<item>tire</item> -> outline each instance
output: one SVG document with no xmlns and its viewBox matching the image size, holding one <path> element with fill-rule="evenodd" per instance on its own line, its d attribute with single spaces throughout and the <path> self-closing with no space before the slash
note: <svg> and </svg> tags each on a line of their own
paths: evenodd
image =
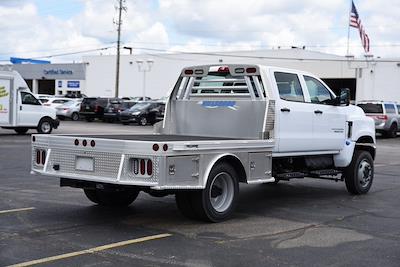
<svg viewBox="0 0 400 267">
<path fill-rule="evenodd" d="M 390 127 L 388 131 L 386 132 L 386 136 L 390 138 L 395 138 L 397 135 L 397 124 L 395 123 L 393 123 Z"/>
<path fill-rule="evenodd" d="M 191 193 L 191 204 L 197 217 L 202 220 L 210 222 L 220 222 L 228 219 L 233 213 L 236 207 L 239 190 L 239 187 L 237 175 L 233 167 L 227 163 L 223 162 L 213 166 L 209 175 L 205 189 Z"/>
<path fill-rule="evenodd" d="M 26 134 L 29 129 L 27 128 L 15 128 L 14 130 L 17 134 L 21 135 Z"/>
<path fill-rule="evenodd" d="M 142 126 L 146 126 L 148 122 L 146 117 L 141 117 L 139 120 L 138 124 Z"/>
<path fill-rule="evenodd" d="M 79 114 L 77 112 L 73 112 L 75 113 L 72 113 L 71 118 L 72 121 L 78 121 L 80 118 Z"/>
<path fill-rule="evenodd" d="M 370 153 L 366 151 L 360 150 L 355 150 L 352 161 L 350 165 L 344 170 L 346 188 L 349 193 L 355 195 L 366 194 L 370 189 L 372 185 L 374 174 L 374 166 L 373 159 Z"/>
<path fill-rule="evenodd" d="M 51 120 L 47 118 L 44 118 L 40 120 L 38 125 L 37 128 L 38 133 L 45 134 L 50 134 L 52 132 L 53 126 L 53 125 Z"/>
<path fill-rule="evenodd" d="M 104 206 L 112 206 L 125 207 L 130 205 L 137 197 L 140 191 L 138 190 L 115 191 L 107 191 L 92 189 L 84 189 L 84 192 L 87 198 L 91 201 L 99 205 Z"/>
</svg>

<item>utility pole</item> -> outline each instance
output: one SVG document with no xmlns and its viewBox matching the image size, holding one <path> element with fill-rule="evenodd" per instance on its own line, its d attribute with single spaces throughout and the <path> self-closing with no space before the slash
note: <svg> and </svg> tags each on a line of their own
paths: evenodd
<svg viewBox="0 0 400 267">
<path fill-rule="evenodd" d="M 120 66 L 120 52 L 121 38 L 121 34 L 122 18 L 121 18 L 123 9 L 125 11 L 126 11 L 126 7 L 123 5 L 125 2 L 125 0 L 118 0 L 119 4 L 118 9 L 118 20 L 117 22 L 113 22 L 117 25 L 117 49 L 116 68 L 116 74 L 115 93 L 115 97 L 118 97 L 119 95 L 119 86 Z"/>
</svg>

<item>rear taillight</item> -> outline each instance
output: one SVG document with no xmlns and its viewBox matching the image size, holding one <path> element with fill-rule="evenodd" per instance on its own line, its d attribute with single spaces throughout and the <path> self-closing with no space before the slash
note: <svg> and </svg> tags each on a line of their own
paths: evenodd
<svg viewBox="0 0 400 267">
<path fill-rule="evenodd" d="M 151 160 L 149 160 L 151 159 L 147 160 L 147 173 L 150 177 L 152 175 L 153 169 L 153 164 Z"/>
<path fill-rule="evenodd" d="M 141 175 L 145 175 L 146 171 L 146 163 L 144 159 L 141 159 L 140 162 L 140 173 Z"/>
<path fill-rule="evenodd" d="M 38 149 L 36 151 L 36 157 L 35 161 L 37 165 L 44 165 L 46 161 L 46 157 L 47 155 L 46 150 Z"/>
<path fill-rule="evenodd" d="M 98 112 L 99 108 L 99 106 L 97 104 L 94 109 L 94 112 Z"/>
<path fill-rule="evenodd" d="M 131 171 L 134 175 L 145 176 L 152 176 L 154 171 L 153 170 L 153 161 L 150 159 L 141 159 L 133 158 L 130 160 L 131 164 Z"/>
<path fill-rule="evenodd" d="M 379 115 L 375 116 L 375 118 L 381 120 L 385 120 L 385 122 L 388 118 L 387 115 Z"/>
</svg>

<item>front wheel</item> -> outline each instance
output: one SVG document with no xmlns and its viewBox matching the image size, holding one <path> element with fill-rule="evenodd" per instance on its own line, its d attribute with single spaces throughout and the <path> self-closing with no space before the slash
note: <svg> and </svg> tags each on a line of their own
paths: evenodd
<svg viewBox="0 0 400 267">
<path fill-rule="evenodd" d="M 145 117 L 141 117 L 139 120 L 139 124 L 142 126 L 146 126 L 147 124 L 147 118 Z"/>
<path fill-rule="evenodd" d="M 364 194 L 368 193 L 372 185 L 374 173 L 374 164 L 373 159 L 370 153 L 366 151 L 360 150 L 355 150 L 352 161 L 350 165 L 346 168 L 344 173 L 346 186 L 348 192 L 355 195 Z"/>
<path fill-rule="evenodd" d="M 39 133 L 46 134 L 50 134 L 52 131 L 53 127 L 52 122 L 51 120 L 47 118 L 42 118 L 44 119 L 41 119 L 37 127 L 38 134 Z"/>
<path fill-rule="evenodd" d="M 104 206 L 121 206 L 119 207 L 129 206 L 137 197 L 140 191 L 138 190 L 115 191 L 106 191 L 94 189 L 84 189 L 84 192 L 87 198 L 91 201 L 99 205 Z"/>
</svg>

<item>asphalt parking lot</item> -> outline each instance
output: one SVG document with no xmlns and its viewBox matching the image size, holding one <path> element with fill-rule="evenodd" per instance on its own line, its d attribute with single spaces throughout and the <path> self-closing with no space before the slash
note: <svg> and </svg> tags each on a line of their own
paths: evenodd
<svg viewBox="0 0 400 267">
<path fill-rule="evenodd" d="M 158 266 L 162 265 L 181 266 L 400 266 L 400 137 L 393 139 L 378 138 L 374 183 L 369 194 L 361 196 L 352 196 L 347 193 L 344 183 L 309 179 L 296 180 L 275 185 L 241 185 L 239 205 L 233 219 L 222 223 L 210 224 L 189 220 L 181 215 L 175 205 L 174 197 L 154 198 L 142 192 L 131 206 L 122 209 L 102 208 L 92 204 L 79 189 L 60 188 L 58 179 L 30 175 L 30 135 L 17 135 L 12 131 L 0 129 L 0 266 L 29 266 L 35 264 L 39 266 Z M 63 121 L 56 133 L 147 133 L 152 131 L 151 127 L 128 126 L 96 122 L 92 123 Z"/>
</svg>

